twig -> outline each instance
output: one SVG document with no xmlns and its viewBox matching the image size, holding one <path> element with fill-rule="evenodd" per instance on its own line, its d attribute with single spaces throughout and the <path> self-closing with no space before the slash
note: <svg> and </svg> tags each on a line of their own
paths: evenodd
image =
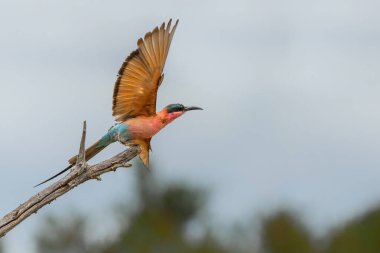
<svg viewBox="0 0 380 253">
<path fill-rule="evenodd" d="M 137 155 L 139 154 L 140 150 L 139 145 L 130 145 L 128 149 L 109 159 L 94 165 L 88 166 L 85 160 L 85 150 L 86 122 L 84 122 L 82 135 L 78 157 L 76 165 L 73 168 L 65 177 L 41 191 L 15 209 L 7 214 L 2 218 L 0 220 L 0 237 L 2 237 L 20 223 L 32 214 L 35 213 L 44 206 L 48 204 L 77 186 L 91 179 L 101 180 L 100 176 L 105 173 L 116 170 L 121 167 L 128 167 L 132 166 L 128 162 Z"/>
</svg>

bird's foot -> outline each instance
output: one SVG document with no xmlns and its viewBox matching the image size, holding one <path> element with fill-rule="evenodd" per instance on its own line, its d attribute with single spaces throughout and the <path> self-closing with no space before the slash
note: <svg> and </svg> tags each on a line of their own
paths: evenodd
<svg viewBox="0 0 380 253">
<path fill-rule="evenodd" d="M 124 145 L 130 148 L 138 147 L 139 145 L 139 144 L 131 142 L 128 142 L 125 144 Z"/>
</svg>

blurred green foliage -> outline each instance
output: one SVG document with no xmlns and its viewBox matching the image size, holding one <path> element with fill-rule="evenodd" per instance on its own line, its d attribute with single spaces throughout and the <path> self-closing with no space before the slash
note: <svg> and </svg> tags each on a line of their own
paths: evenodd
<svg viewBox="0 0 380 253">
<path fill-rule="evenodd" d="M 343 227 L 334 231 L 330 235 L 330 241 L 328 250 L 325 252 L 330 253 L 380 253 L 380 208 L 377 208 L 368 212 L 362 216 L 350 222 Z"/>
<path fill-rule="evenodd" d="M 306 228 L 292 215 L 289 212 L 281 211 L 266 219 L 263 223 L 262 233 L 261 238 L 262 243 L 263 251 L 267 253 L 297 253 L 301 252 L 306 253 L 311 253 L 315 252 L 310 236 Z"/>
<path fill-rule="evenodd" d="M 124 217 L 128 217 L 121 229 L 118 236 L 111 241 L 104 243 L 97 243 L 86 241 L 86 221 L 82 218 L 77 218 L 73 217 L 71 222 L 49 218 L 36 238 L 37 244 L 37 252 L 45 253 L 74 252 L 109 253 L 174 253 L 178 252 L 189 253 L 197 252 L 212 253 L 220 253 L 227 252 L 211 233 L 206 233 L 199 239 L 195 241 L 187 238 L 186 233 L 187 224 L 197 218 L 204 202 L 204 192 L 179 184 L 170 185 L 163 189 L 156 187 L 154 181 L 146 171 L 140 170 L 138 174 L 138 208 L 130 213 L 130 210 L 125 210 Z"/>
<path fill-rule="evenodd" d="M 88 244 L 85 236 L 86 234 L 86 222 L 85 218 L 79 215 L 72 215 L 69 220 L 62 220 L 51 216 L 46 218 L 45 224 L 41 229 L 36 237 L 37 244 L 38 248 L 37 252 L 42 253 L 80 252 L 87 252 Z"/>
<path fill-rule="evenodd" d="M 162 190 L 154 187 L 155 184 L 149 174 L 143 171 L 138 173 L 139 177 L 140 208 L 136 212 L 131 215 L 128 226 L 125 226 L 118 239 L 103 249 L 101 253 L 122 253 L 126 252 L 137 253 L 171 253 L 182 252 L 186 253 L 197 252 L 211 253 L 215 252 L 225 252 L 211 235 L 197 243 L 192 243 L 187 240 L 185 234 L 186 225 L 196 217 L 202 206 L 203 201 L 201 192 L 183 185 L 172 185 Z"/>
<path fill-rule="evenodd" d="M 37 253 L 59 253 L 63 252 L 82 253 L 191 253 L 195 252 L 206 253 L 361 253 L 380 253 L 380 208 L 374 209 L 338 228 L 331 231 L 323 238 L 316 239 L 293 211 L 279 211 L 261 220 L 259 229 L 248 228 L 237 231 L 232 228 L 228 231 L 223 231 L 227 236 L 228 240 L 222 240 L 220 236 L 215 236 L 213 229 L 204 225 L 202 234 L 196 239 L 191 239 L 186 233 L 189 224 L 198 219 L 206 203 L 205 192 L 182 184 L 169 185 L 163 188 L 157 187 L 155 182 L 145 170 L 139 170 L 138 179 L 137 204 L 138 208 L 132 210 L 123 210 L 123 217 L 127 217 L 121 224 L 121 228 L 117 236 L 106 241 L 100 242 L 89 241 L 87 220 L 79 215 L 74 215 L 69 219 L 61 220 L 49 216 L 36 237 Z"/>
</svg>

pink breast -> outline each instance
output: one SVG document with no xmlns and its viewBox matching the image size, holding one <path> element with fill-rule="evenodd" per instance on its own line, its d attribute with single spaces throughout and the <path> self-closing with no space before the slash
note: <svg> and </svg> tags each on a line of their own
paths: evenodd
<svg viewBox="0 0 380 253">
<path fill-rule="evenodd" d="M 133 138 L 149 138 L 153 136 L 163 128 L 162 124 L 160 121 L 153 117 L 137 117 L 139 118 L 134 118 L 126 121 L 126 124 L 128 124 L 129 128 L 133 136 Z"/>
</svg>

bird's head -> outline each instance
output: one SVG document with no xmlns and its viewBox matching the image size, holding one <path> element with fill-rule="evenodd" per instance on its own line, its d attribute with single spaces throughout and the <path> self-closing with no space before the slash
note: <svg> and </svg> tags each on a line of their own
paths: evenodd
<svg viewBox="0 0 380 253">
<path fill-rule="evenodd" d="M 171 104 L 167 106 L 162 110 L 163 116 L 164 114 L 166 121 L 167 119 L 167 124 L 186 113 L 187 111 L 196 110 L 203 110 L 202 108 L 193 106 L 188 106 L 188 107 L 181 104 Z"/>
</svg>

